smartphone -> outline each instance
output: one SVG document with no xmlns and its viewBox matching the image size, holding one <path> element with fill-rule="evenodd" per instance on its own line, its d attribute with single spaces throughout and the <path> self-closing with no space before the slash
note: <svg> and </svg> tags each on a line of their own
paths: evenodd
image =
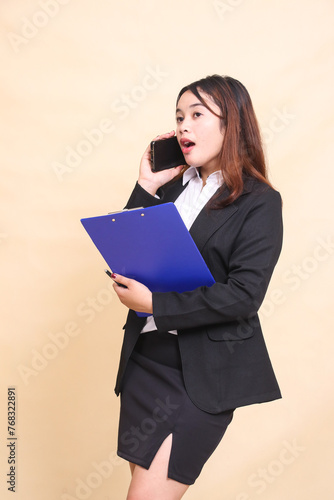
<svg viewBox="0 0 334 500">
<path fill-rule="evenodd" d="M 182 152 L 177 140 L 176 136 L 151 142 L 151 168 L 154 173 L 159 171 L 176 167 L 180 165 L 185 165 L 186 163 Z"/>
</svg>

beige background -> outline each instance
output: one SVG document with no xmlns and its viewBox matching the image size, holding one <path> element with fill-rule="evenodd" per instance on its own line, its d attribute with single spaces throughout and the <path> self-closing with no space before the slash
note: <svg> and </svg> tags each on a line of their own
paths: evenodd
<svg viewBox="0 0 334 500">
<path fill-rule="evenodd" d="M 307 500 L 332 498 L 333 442 L 333 263 L 334 259 L 333 208 L 333 22 L 334 6 L 332 0 L 299 0 L 143 1 L 1 0 L 1 207 L 0 230 L 1 284 L 0 497 L 24 500 L 125 499 L 129 476 L 128 465 L 115 457 L 119 402 L 113 390 L 126 311 L 118 302 L 103 271 L 104 263 L 81 226 L 79 219 L 122 208 L 136 179 L 140 157 L 151 137 L 174 128 L 174 99 L 182 86 L 211 73 L 228 74 L 242 81 L 251 94 L 263 132 L 272 180 L 284 199 L 285 245 L 261 312 L 266 339 L 284 397 L 278 402 L 239 409 L 225 438 L 185 497 L 189 500 Z M 17 396 L 17 493 L 7 492 L 7 387 L 15 385 Z"/>
</svg>

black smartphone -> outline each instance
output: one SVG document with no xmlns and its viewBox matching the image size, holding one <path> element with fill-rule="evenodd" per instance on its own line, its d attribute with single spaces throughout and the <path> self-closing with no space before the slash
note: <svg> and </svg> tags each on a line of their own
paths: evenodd
<svg viewBox="0 0 334 500">
<path fill-rule="evenodd" d="M 186 163 L 181 149 L 178 143 L 176 136 L 151 142 L 151 168 L 154 173 L 159 171 L 176 167 L 180 165 L 185 165 Z"/>
</svg>

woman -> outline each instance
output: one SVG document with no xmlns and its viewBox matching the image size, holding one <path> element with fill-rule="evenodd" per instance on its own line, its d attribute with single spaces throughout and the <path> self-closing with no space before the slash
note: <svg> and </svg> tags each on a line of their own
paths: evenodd
<svg viewBox="0 0 334 500">
<path fill-rule="evenodd" d="M 149 147 L 145 150 L 140 167 L 139 178 L 126 208 L 174 202 L 216 281 L 214 285 L 183 293 L 153 293 L 141 283 L 120 275 L 113 275 L 114 280 L 128 288 L 113 285 L 120 301 L 130 309 L 125 327 L 125 333 L 115 392 L 121 395 L 121 407 L 118 454 L 130 462 L 132 477 L 127 500 L 176 500 L 182 497 L 190 484 L 194 483 L 205 463 L 220 441 L 237 407 L 274 400 L 281 397 L 262 334 L 257 312 L 262 302 L 281 249 L 282 237 L 281 198 L 268 181 L 259 130 L 249 94 L 243 85 L 233 78 L 215 75 L 195 82 L 182 89 L 177 99 L 176 120 L 176 135 L 189 168 L 180 167 L 155 173 L 151 172 Z M 134 311 L 149 313 L 148 319 L 137 316 Z M 172 132 L 156 138 L 163 139 L 173 136 Z"/>
</svg>

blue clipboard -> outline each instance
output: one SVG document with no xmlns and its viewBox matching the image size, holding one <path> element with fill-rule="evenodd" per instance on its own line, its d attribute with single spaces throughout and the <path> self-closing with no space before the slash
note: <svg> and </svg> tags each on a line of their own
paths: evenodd
<svg viewBox="0 0 334 500">
<path fill-rule="evenodd" d="M 213 277 L 176 208 L 173 203 L 167 203 L 156 206 L 129 210 L 101 216 L 81 219 L 82 224 L 112 271 L 143 283 L 153 292 L 167 292 L 171 291 L 180 292 L 190 291 L 200 286 L 211 286 L 215 281 Z M 142 312 L 136 314 L 143 316 Z"/>
</svg>

